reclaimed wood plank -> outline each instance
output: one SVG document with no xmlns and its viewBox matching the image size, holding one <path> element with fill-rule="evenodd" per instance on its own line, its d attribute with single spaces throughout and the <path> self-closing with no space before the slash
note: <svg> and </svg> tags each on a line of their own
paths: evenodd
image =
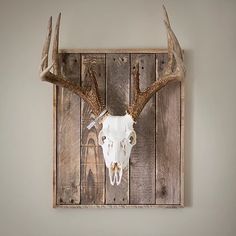
<svg viewBox="0 0 236 236">
<path fill-rule="evenodd" d="M 130 161 L 130 204 L 154 204 L 156 200 L 155 197 L 155 174 L 156 170 L 155 163 L 156 162 L 155 151 L 155 94 L 146 105 L 139 117 L 135 126 L 134 125 L 137 136 L 137 142 L 132 151 Z M 141 91 L 143 90 L 156 80 L 155 65 L 155 54 L 131 54 L 131 66 L 132 70 L 135 70 L 135 66 L 137 62 L 139 62 L 140 84 Z M 132 90 L 133 80 L 131 75 L 131 94 L 132 100 L 134 95 Z"/>
<path fill-rule="evenodd" d="M 98 144 L 98 135 L 102 125 L 94 127 L 89 130 L 87 129 L 87 125 L 95 118 L 88 104 L 81 100 L 81 170 L 81 204 L 104 204 L 105 200 L 105 167 L 104 160 L 101 148 Z M 82 71 L 81 76 L 82 85 L 85 86 L 89 85 L 90 81 L 87 75 L 87 65 L 92 62 L 93 68 L 95 72 L 99 88 L 99 92 L 104 102 L 105 100 L 105 88 L 106 84 L 105 75 L 105 54 L 81 54 L 81 67 Z"/>
<path fill-rule="evenodd" d="M 56 126 L 57 140 L 56 138 L 57 146 L 56 154 L 57 182 L 57 204 L 80 204 L 80 118 L 80 98 L 66 89 L 57 87 L 56 100 L 57 98 L 56 115 L 57 122 Z M 62 72 L 66 77 L 68 79 L 80 83 L 80 54 L 61 54 L 60 61 Z"/>
<path fill-rule="evenodd" d="M 130 64 L 130 54 L 106 54 L 106 72 L 107 86 L 106 97 L 107 107 L 111 115 L 124 115 L 127 109 L 127 105 L 129 104 L 129 98 Z M 108 170 L 106 167 L 106 204 L 129 204 L 129 166 L 123 172 L 122 180 L 119 186 L 115 185 L 113 186 L 110 184 Z"/>
<path fill-rule="evenodd" d="M 183 205 L 179 204 L 150 204 L 152 205 L 147 204 L 135 205 L 129 204 L 131 205 L 125 204 L 114 204 L 116 205 L 110 204 L 106 204 L 102 205 L 60 205 L 60 208 L 79 208 L 83 209 L 90 208 L 114 208 L 118 209 L 125 208 L 129 209 L 142 208 L 183 208 Z"/>
<path fill-rule="evenodd" d="M 180 129 L 181 119 L 180 115 L 181 111 L 180 96 L 180 82 L 174 81 L 169 84 L 164 88 L 159 91 L 156 100 L 157 107 L 156 124 L 156 150 L 157 154 L 156 158 L 156 167 L 157 171 L 156 178 L 156 204 L 180 204 L 180 197 L 181 189 L 180 185 L 181 177 L 180 169 L 181 165 L 180 146 Z M 163 68 L 167 60 L 167 54 L 157 54 L 157 74 L 162 73 Z"/>
</svg>

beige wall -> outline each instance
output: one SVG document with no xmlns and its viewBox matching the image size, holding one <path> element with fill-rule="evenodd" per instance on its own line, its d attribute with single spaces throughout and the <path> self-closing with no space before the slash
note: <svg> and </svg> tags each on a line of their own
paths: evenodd
<svg viewBox="0 0 236 236">
<path fill-rule="evenodd" d="M 236 64 L 235 60 L 236 46 L 236 0 L 223 0 L 207 1 L 167 0 L 166 4 L 176 33 L 186 52 L 187 75 L 186 84 L 186 156 L 185 160 L 186 186 L 186 209 L 51 209 L 52 185 L 52 87 L 39 81 L 38 70 L 42 43 L 45 35 L 48 15 L 56 16 L 59 11 L 63 13 L 61 36 L 61 47 L 99 48 L 104 47 L 118 48 L 123 47 L 164 47 L 166 43 L 164 27 L 161 18 L 161 1 L 127 0 L 87 0 L 70 0 L 66 1 L 52 0 L 20 0 L 0 0 L 0 147 L 0 236 L 52 236 L 95 235 L 102 236 L 121 235 L 200 236 L 236 236 L 236 123 L 236 107 L 235 102 L 236 80 L 235 76 Z"/>
</svg>

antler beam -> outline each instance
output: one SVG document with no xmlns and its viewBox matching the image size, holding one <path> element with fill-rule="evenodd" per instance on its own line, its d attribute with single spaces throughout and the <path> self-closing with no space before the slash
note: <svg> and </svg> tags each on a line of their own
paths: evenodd
<svg viewBox="0 0 236 236">
<path fill-rule="evenodd" d="M 82 87 L 78 84 L 62 76 L 59 64 L 58 46 L 59 42 L 59 30 L 60 26 L 61 12 L 57 19 L 55 28 L 55 32 L 53 41 L 52 58 L 52 64 L 48 66 L 48 57 L 51 39 L 52 31 L 52 17 L 50 17 L 48 24 L 48 30 L 47 35 L 42 52 L 42 57 L 40 73 L 40 77 L 42 81 L 46 81 L 65 88 L 78 95 L 86 102 L 87 102 L 96 116 L 100 114 L 104 108 L 101 98 L 99 94 L 97 81 L 92 66 L 88 66 L 88 74 L 92 81 L 92 85 L 88 87 Z M 53 69 L 53 73 L 49 70 Z"/>
<path fill-rule="evenodd" d="M 134 99 L 132 105 L 129 107 L 128 112 L 133 118 L 135 120 L 136 120 L 146 104 L 155 93 L 165 86 L 170 82 L 174 80 L 178 80 L 180 81 L 184 78 L 185 74 L 185 68 L 183 62 L 183 55 L 182 50 L 178 41 L 172 29 L 171 28 L 170 23 L 167 12 L 164 6 L 163 7 L 165 17 L 164 22 L 167 30 L 168 44 L 168 62 L 162 73 L 159 77 L 158 80 L 153 83 L 143 91 L 140 90 L 139 81 L 139 64 L 137 63 L 135 67 L 135 70 L 133 74 L 133 82 L 134 86 L 133 87 Z"/>
</svg>

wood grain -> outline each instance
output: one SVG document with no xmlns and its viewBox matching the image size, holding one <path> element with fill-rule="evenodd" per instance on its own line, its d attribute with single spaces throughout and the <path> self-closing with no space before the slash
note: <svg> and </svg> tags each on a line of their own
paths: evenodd
<svg viewBox="0 0 236 236">
<path fill-rule="evenodd" d="M 106 66 L 107 88 L 106 99 L 108 111 L 113 115 L 124 115 L 126 110 L 129 103 L 129 91 L 130 69 L 130 58 L 129 54 L 106 54 Z M 110 184 L 108 170 L 106 170 L 106 204 L 129 204 L 129 167 L 127 167 L 123 173 L 121 184 L 119 186 L 115 185 L 113 186 Z"/>
<path fill-rule="evenodd" d="M 155 199 L 155 164 L 156 160 L 155 153 L 155 97 L 154 95 L 146 105 L 144 109 L 140 115 L 135 126 L 135 130 L 137 135 L 137 143 L 133 148 L 130 160 L 130 204 L 154 204 L 156 200 Z M 132 70 L 135 69 L 135 65 L 139 62 L 140 84 L 140 89 L 143 90 L 148 86 L 155 81 L 156 77 L 155 68 L 155 54 L 131 54 L 131 66 Z M 131 96 L 133 100 L 132 80 L 131 77 Z"/>
<path fill-rule="evenodd" d="M 101 126 L 95 127 L 89 130 L 87 129 L 87 125 L 95 118 L 88 104 L 81 100 L 81 170 L 81 204 L 104 204 L 105 200 L 105 166 L 102 152 L 101 148 L 98 144 L 98 136 Z M 106 83 L 105 74 L 105 54 L 81 54 L 81 65 L 82 71 L 81 76 L 82 86 L 89 86 L 91 81 L 87 74 L 88 64 L 92 63 L 96 76 L 99 88 L 99 92 L 104 102 L 105 98 L 105 87 Z"/>
<path fill-rule="evenodd" d="M 80 113 L 80 98 L 72 93 L 66 89 L 57 87 L 57 99 L 56 114 L 57 122 L 56 126 L 57 140 L 56 138 L 57 146 L 57 158 L 56 162 L 57 172 L 57 204 L 80 204 L 80 119 L 79 121 Z M 62 54 L 60 59 L 61 61 L 62 72 L 66 75 L 67 79 L 73 80 L 80 84 L 80 54 Z"/>
<path fill-rule="evenodd" d="M 180 82 L 174 81 L 169 84 L 164 88 L 159 91 L 157 97 L 156 101 L 157 105 L 156 128 L 156 149 L 157 155 L 156 168 L 157 172 L 156 179 L 156 204 L 180 204 L 180 194 L 181 190 L 180 185 L 180 169 L 181 165 L 180 146 L 180 114 L 181 110 L 180 97 Z M 157 54 L 157 73 L 160 74 L 164 66 L 167 61 L 167 54 Z"/>
</svg>

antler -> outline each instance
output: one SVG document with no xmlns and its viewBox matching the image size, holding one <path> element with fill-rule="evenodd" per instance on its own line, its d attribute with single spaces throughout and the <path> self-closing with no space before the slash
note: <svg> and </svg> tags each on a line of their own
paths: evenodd
<svg viewBox="0 0 236 236">
<path fill-rule="evenodd" d="M 97 80 L 94 72 L 91 65 L 88 66 L 88 74 L 92 82 L 92 86 L 82 87 L 73 81 L 65 78 L 62 74 L 60 70 L 59 61 L 58 49 L 59 35 L 60 22 L 61 16 L 61 12 L 57 19 L 55 28 L 55 32 L 53 41 L 52 58 L 52 64 L 48 66 L 48 57 L 51 39 L 52 31 L 52 17 L 50 17 L 48 25 L 48 31 L 46 39 L 44 45 L 42 53 L 42 59 L 41 66 L 40 77 L 42 81 L 46 81 L 65 88 L 78 95 L 86 102 L 88 103 L 91 108 L 93 113 L 97 116 L 101 113 L 104 107 L 102 103 L 101 98 L 99 94 Z M 50 71 L 53 67 L 53 73 Z"/>
<path fill-rule="evenodd" d="M 165 86 L 170 82 L 174 80 L 178 80 L 180 81 L 184 78 L 185 74 L 185 68 L 183 62 L 183 55 L 182 50 L 178 41 L 172 29 L 171 28 L 170 23 L 166 9 L 163 4 L 163 8 L 165 17 L 164 22 L 167 30 L 168 44 L 168 62 L 162 74 L 160 75 L 158 80 L 153 83 L 143 91 L 140 90 L 139 79 L 139 64 L 137 63 L 135 67 L 135 70 L 133 74 L 133 78 L 134 100 L 131 106 L 129 107 L 128 112 L 133 118 L 135 120 L 136 120 L 146 104 L 155 93 Z"/>
</svg>

